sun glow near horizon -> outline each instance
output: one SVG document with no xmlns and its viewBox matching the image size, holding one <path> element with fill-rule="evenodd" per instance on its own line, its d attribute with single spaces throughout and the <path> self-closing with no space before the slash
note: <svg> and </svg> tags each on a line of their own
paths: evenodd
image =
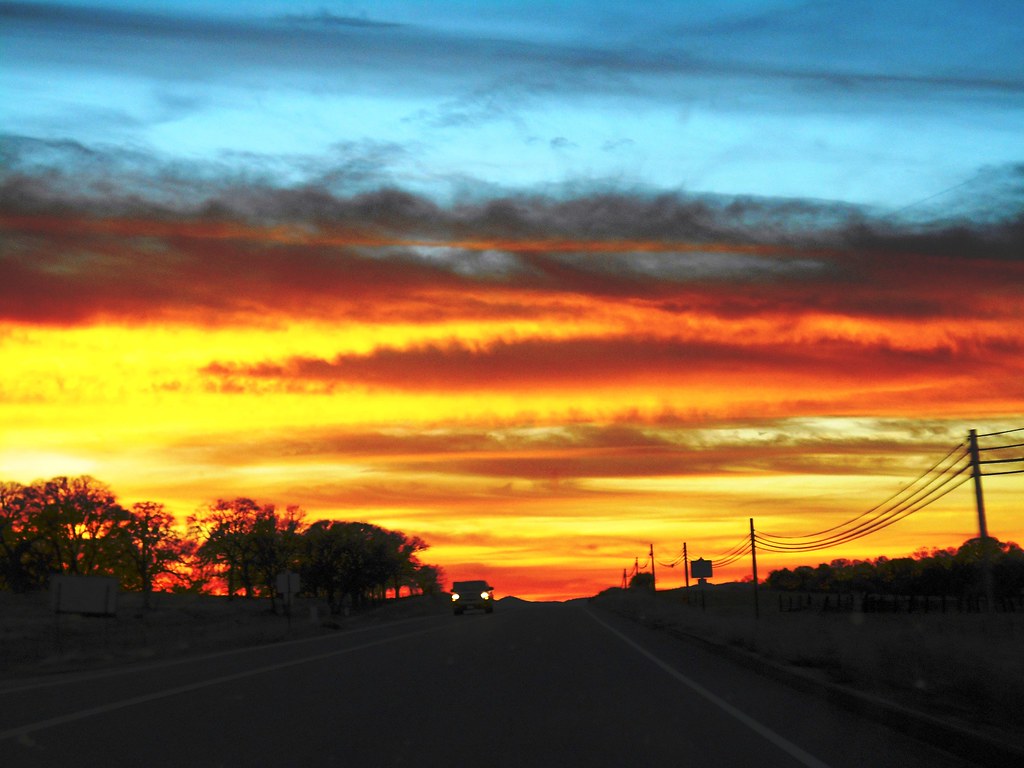
<svg viewBox="0 0 1024 768">
<path fill-rule="evenodd" d="M 756 517 L 774 531 L 817 530 L 823 521 L 861 512 L 896 481 L 912 478 L 929 452 L 964 438 L 969 413 L 998 427 L 1013 426 L 1024 368 L 1010 338 L 1015 305 L 994 316 L 992 305 L 976 319 L 934 317 L 924 324 L 900 317 L 826 313 L 794 306 L 744 311 L 734 318 L 713 309 L 669 309 L 665 302 L 552 290 L 517 291 L 512 305 L 505 286 L 469 285 L 467 306 L 490 317 L 474 321 L 460 316 L 458 290 L 445 289 L 445 312 L 429 323 L 409 321 L 409 302 L 376 303 L 371 317 L 361 321 L 342 303 L 340 321 L 305 318 L 294 309 L 213 324 L 128 315 L 117 321 L 83 319 L 54 326 L 10 319 L 0 339 L 6 361 L 0 412 L 6 426 L 0 451 L 7 479 L 26 482 L 46 476 L 92 474 L 129 500 L 163 500 L 181 519 L 212 499 L 240 495 L 305 507 L 310 518 L 362 519 L 420 536 L 433 544 L 427 559 L 453 571 L 471 562 L 509 580 L 504 593 L 568 597 L 556 584 L 578 573 L 590 592 L 600 591 L 647 541 L 670 551 L 686 539 L 696 554 L 725 551 L 742 536 L 745 517 Z M 816 555 L 763 555 L 765 564 L 792 565 L 814 560 L 955 545 L 971 530 L 968 513 L 939 505 L 871 539 Z M 990 504 L 995 536 L 1023 539 L 1024 527 L 1010 514 L 1020 482 L 1008 477 L 993 483 Z M 976 356 L 985 353 L 987 372 L 972 374 L 959 360 Z M 746 567 L 738 562 L 722 575 L 739 578 Z M 586 581 L 600 562 L 605 581 Z M 992 369 L 1004 385 L 992 392 Z M 670 569 L 661 584 L 682 579 Z"/>
</svg>

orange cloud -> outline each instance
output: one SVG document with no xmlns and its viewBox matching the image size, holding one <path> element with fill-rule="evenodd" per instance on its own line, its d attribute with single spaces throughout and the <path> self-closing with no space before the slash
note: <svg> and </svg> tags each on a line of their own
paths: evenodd
<svg viewBox="0 0 1024 768">
<path fill-rule="evenodd" d="M 199 201 L 189 211 L 136 202 L 0 196 L 3 280 L 0 284 L 0 421 L 0 460 L 32 478 L 87 471 L 112 485 L 127 501 L 163 500 L 182 517 L 211 498 L 247 495 L 306 507 L 312 518 L 362 519 L 425 538 L 450 577 L 491 577 L 501 593 L 550 598 L 589 594 L 613 583 L 650 543 L 666 554 L 689 540 L 693 554 L 711 556 L 730 550 L 753 515 L 772 533 L 797 533 L 854 515 L 881 499 L 976 426 L 1018 427 L 1024 401 L 1022 240 L 1019 222 L 905 228 L 806 203 L 794 210 L 596 196 L 561 202 L 526 198 L 444 208 L 396 190 L 348 199 L 307 191 L 254 189 Z M 972 534 L 971 498 L 956 496 L 878 536 L 819 557 L 906 553 L 924 545 L 955 545 Z M 1002 538 L 1022 538 L 1013 477 L 990 483 L 992 530 Z M 765 569 L 815 560 L 765 556 Z M 743 577 L 740 562 L 722 577 Z"/>
</svg>

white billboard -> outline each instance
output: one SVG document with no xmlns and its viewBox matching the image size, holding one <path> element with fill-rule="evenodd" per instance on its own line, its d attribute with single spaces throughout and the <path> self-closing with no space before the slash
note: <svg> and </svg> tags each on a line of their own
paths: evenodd
<svg viewBox="0 0 1024 768">
<path fill-rule="evenodd" d="M 117 579 L 112 577 L 60 575 L 52 577 L 50 583 L 50 595 L 51 609 L 56 613 L 73 613 L 109 616 L 116 615 L 119 585 Z"/>
</svg>

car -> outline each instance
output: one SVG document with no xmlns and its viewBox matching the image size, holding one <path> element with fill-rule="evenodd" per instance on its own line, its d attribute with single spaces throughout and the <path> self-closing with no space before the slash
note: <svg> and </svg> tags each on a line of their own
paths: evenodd
<svg viewBox="0 0 1024 768">
<path fill-rule="evenodd" d="M 451 596 L 454 615 L 460 615 L 468 609 L 475 608 L 481 609 L 488 613 L 493 613 L 494 605 L 494 587 L 490 586 L 487 581 L 482 580 L 454 581 Z"/>
</svg>

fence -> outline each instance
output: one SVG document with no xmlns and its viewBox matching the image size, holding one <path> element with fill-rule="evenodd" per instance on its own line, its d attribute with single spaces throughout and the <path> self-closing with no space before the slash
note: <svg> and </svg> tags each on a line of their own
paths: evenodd
<svg viewBox="0 0 1024 768">
<path fill-rule="evenodd" d="M 824 594 L 800 593 L 792 595 L 778 595 L 778 610 L 782 613 L 806 611 L 836 612 L 891 613 L 928 613 L 932 612 L 983 613 L 989 609 L 985 595 L 950 596 L 946 595 L 900 595 L 868 594 L 856 595 L 852 593 L 838 594 Z M 1024 595 L 995 597 L 992 610 L 1005 613 L 1024 612 Z"/>
</svg>

